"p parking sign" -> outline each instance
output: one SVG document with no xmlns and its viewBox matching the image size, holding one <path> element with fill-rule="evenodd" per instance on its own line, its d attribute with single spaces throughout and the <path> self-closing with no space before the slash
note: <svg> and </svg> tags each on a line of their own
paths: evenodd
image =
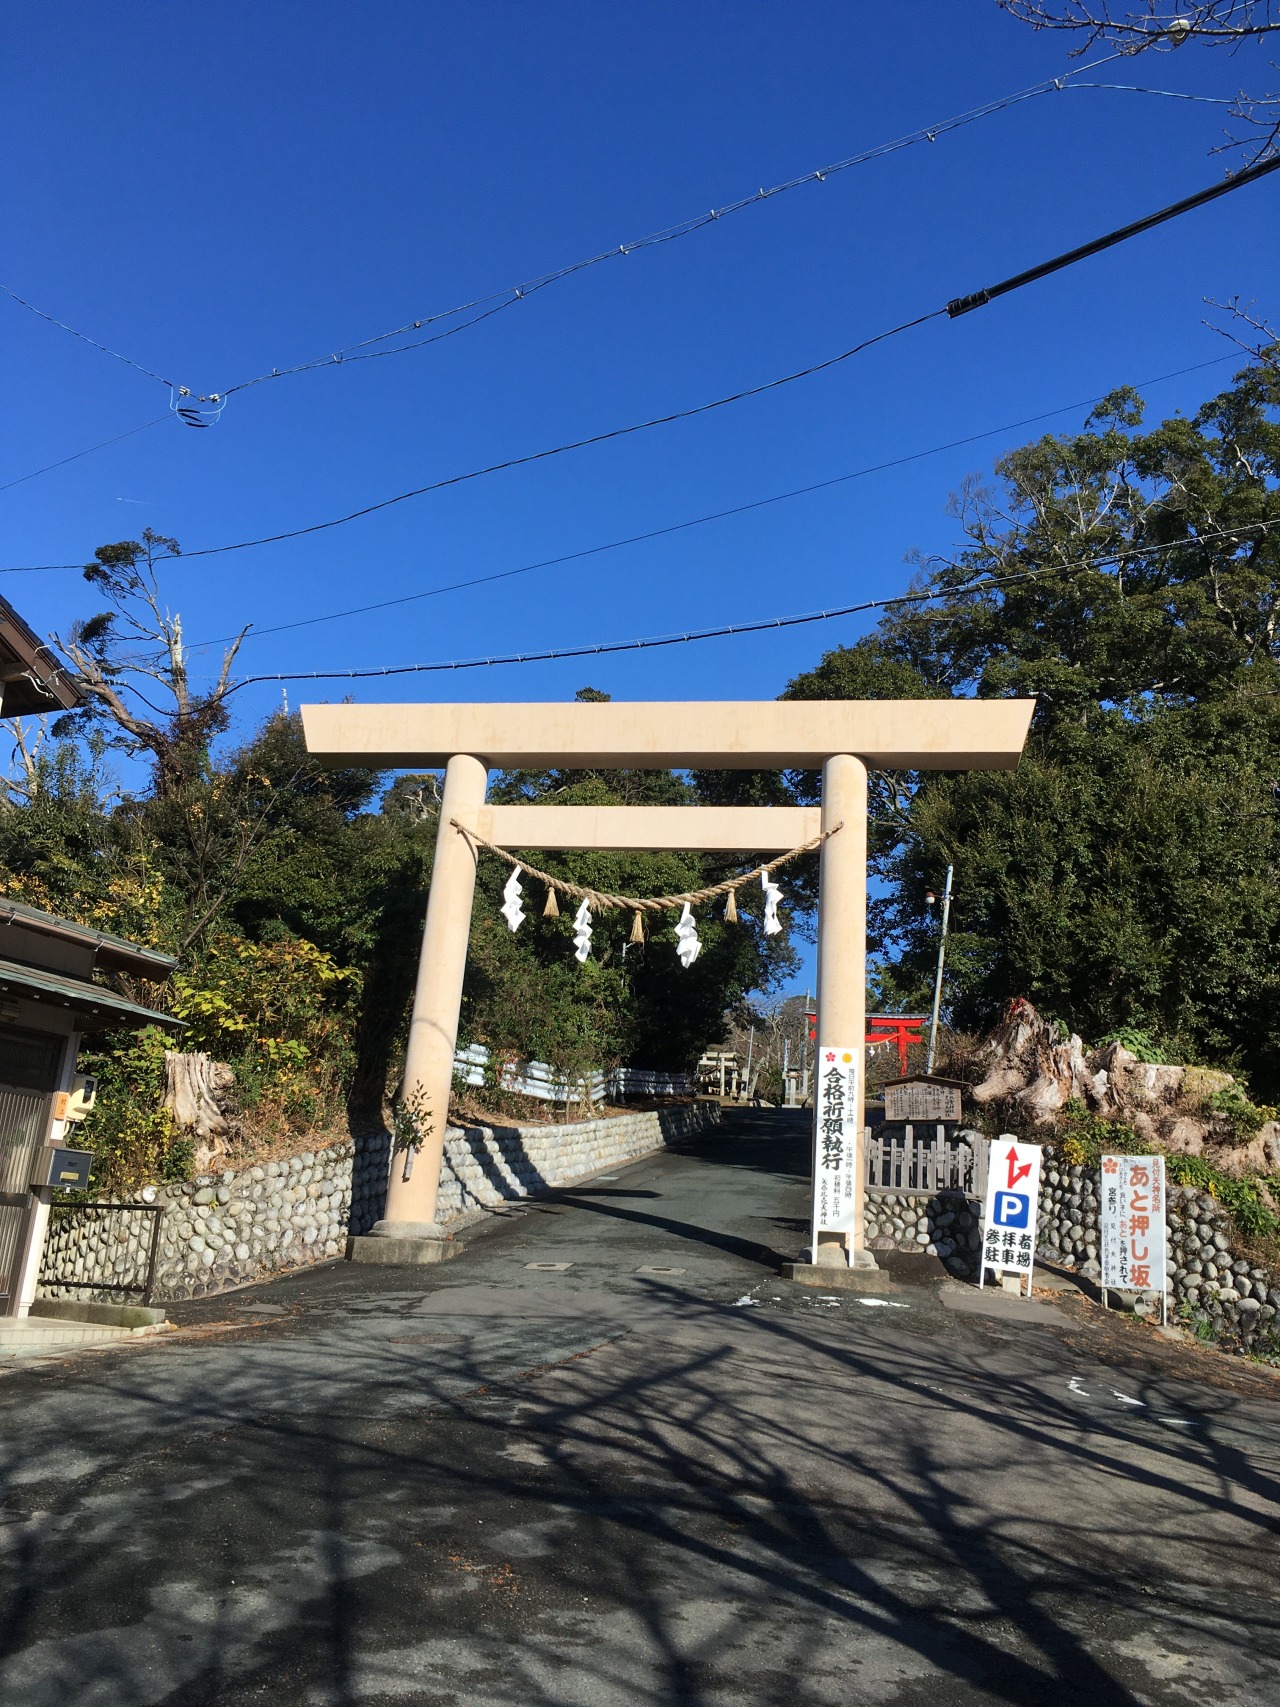
<svg viewBox="0 0 1280 1707">
<path fill-rule="evenodd" d="M 1042 1146 L 1021 1143 L 1010 1135 L 1003 1135 L 989 1144 L 987 1196 L 984 1219 L 979 1286 L 984 1286 L 987 1269 L 999 1274 L 1010 1272 L 1026 1278 L 1028 1296 L 1030 1292 L 1037 1232 Z"/>
</svg>

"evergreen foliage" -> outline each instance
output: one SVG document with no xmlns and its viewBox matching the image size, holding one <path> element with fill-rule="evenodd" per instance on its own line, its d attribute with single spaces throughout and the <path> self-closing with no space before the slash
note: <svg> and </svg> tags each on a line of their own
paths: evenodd
<svg viewBox="0 0 1280 1707">
<path fill-rule="evenodd" d="M 1142 402 L 1129 390 L 1114 393 L 1072 437 L 1046 436 L 999 462 L 997 489 L 972 483 L 953 504 L 968 544 L 953 560 L 922 564 L 916 587 L 938 595 L 931 603 L 898 608 L 859 644 L 833 652 L 788 688 L 788 696 L 1034 695 L 1038 701 L 1029 746 L 1018 772 L 880 776 L 875 783 L 871 849 L 880 881 L 871 914 L 882 988 L 908 1010 L 927 1001 L 937 927 L 921 900 L 950 862 L 956 866 L 946 997 L 953 1024 L 985 1030 L 1012 996 L 1023 995 L 1092 1039 L 1137 1028 L 1172 1060 L 1202 1060 L 1245 1072 L 1268 1095 L 1280 1088 L 1280 633 L 1280 371 L 1270 350 L 1197 412 L 1144 431 Z M 961 590 L 978 576 L 1026 578 L 978 590 Z"/>
</svg>

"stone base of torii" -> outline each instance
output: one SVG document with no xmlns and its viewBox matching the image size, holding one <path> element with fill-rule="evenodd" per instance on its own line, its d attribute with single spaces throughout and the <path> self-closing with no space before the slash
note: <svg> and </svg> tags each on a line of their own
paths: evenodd
<svg viewBox="0 0 1280 1707">
<path fill-rule="evenodd" d="M 867 871 L 867 769 L 1016 769 L 1035 704 L 1029 700 L 916 700 L 911 701 L 609 702 L 510 704 L 311 705 L 301 709 L 308 750 L 323 764 L 444 771 L 436 850 L 405 1062 L 403 1099 L 417 1111 L 417 1145 L 393 1155 L 384 1217 L 372 1231 L 370 1253 L 395 1261 L 439 1261 L 450 1249 L 436 1212 L 476 875 L 476 849 L 458 824 L 506 848 L 733 851 L 759 856 L 783 852 L 829 831 L 820 851 L 817 996 L 819 1051 L 837 1049 L 846 1063 L 848 1164 L 841 1193 L 816 1193 L 811 1256 L 818 1266 L 875 1267 L 862 1234 Z M 821 808 L 490 806 L 485 799 L 490 768 L 817 769 L 822 775 Z M 820 1177 L 824 1150 L 815 1143 L 815 1177 Z M 823 1121 L 815 1098 L 815 1138 Z"/>
</svg>

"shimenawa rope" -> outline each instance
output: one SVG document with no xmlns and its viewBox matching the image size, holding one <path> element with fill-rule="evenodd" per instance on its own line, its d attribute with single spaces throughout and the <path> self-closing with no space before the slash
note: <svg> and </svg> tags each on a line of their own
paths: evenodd
<svg viewBox="0 0 1280 1707">
<path fill-rule="evenodd" d="M 637 913 L 665 911 L 686 905 L 698 905 L 725 895 L 732 897 L 743 884 L 767 875 L 803 855 L 816 849 L 843 827 L 843 821 L 809 841 L 752 870 L 703 889 L 678 894 L 647 898 L 622 896 L 575 884 L 533 867 L 455 820 L 451 819 L 450 824 L 474 846 L 495 854 L 513 867 L 518 867 L 535 881 L 545 884 L 552 895 L 556 892 L 587 902 L 592 911 L 612 909 L 631 910 Z M 736 905 L 732 913 L 736 919 Z"/>
</svg>

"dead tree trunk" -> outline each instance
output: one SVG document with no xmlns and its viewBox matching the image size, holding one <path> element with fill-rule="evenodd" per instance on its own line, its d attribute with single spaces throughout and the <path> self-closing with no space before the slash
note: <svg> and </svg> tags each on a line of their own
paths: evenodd
<svg viewBox="0 0 1280 1707">
<path fill-rule="evenodd" d="M 232 1069 L 205 1054 L 166 1051 L 163 1106 L 171 1112 L 176 1129 L 196 1138 L 195 1164 L 198 1171 L 207 1171 L 212 1163 L 226 1153 L 232 1129 L 229 1106 L 234 1080 Z"/>
</svg>

